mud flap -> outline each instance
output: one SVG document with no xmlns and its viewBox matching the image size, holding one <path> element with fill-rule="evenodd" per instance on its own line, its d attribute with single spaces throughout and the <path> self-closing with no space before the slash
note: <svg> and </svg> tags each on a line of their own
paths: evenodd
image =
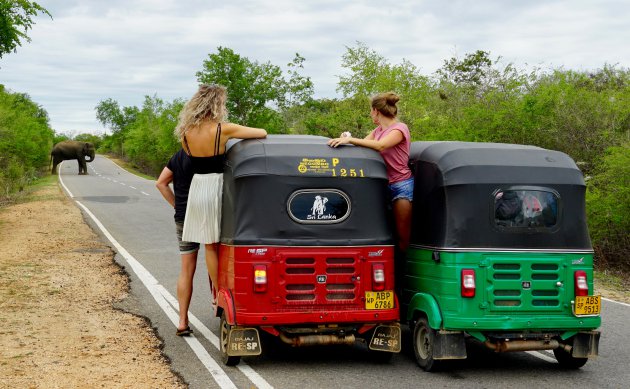
<svg viewBox="0 0 630 389">
<path fill-rule="evenodd" d="M 467 356 L 465 342 L 464 333 L 459 331 L 446 331 L 442 330 L 436 332 L 433 350 L 433 359 L 436 360 L 461 359 L 466 359 Z"/>
<path fill-rule="evenodd" d="M 227 354 L 229 356 L 247 356 L 260 355 L 262 351 L 258 330 L 255 328 L 231 328 L 228 335 Z"/>
<path fill-rule="evenodd" d="M 399 325 L 380 325 L 375 328 L 369 344 L 369 349 L 373 350 L 397 353 L 401 351 L 401 331 Z"/>
<path fill-rule="evenodd" d="M 589 358 L 594 357 L 598 355 L 598 348 L 600 335 L 600 331 L 592 331 L 588 332 L 580 332 L 574 336 L 573 342 L 571 356 L 575 358 Z"/>
</svg>

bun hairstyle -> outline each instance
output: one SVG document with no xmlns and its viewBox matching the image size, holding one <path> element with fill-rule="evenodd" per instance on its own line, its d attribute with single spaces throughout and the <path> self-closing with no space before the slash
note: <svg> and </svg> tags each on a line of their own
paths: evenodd
<svg viewBox="0 0 630 389">
<path fill-rule="evenodd" d="M 209 119 L 218 122 L 222 122 L 227 115 L 226 105 L 227 95 L 227 91 L 226 87 L 215 84 L 203 84 L 188 102 L 184 106 L 179 115 L 179 122 L 174 131 L 177 138 L 181 141 L 187 131 L 199 125 L 204 120 Z"/>
<path fill-rule="evenodd" d="M 389 118 L 393 118 L 397 116 L 397 107 L 396 105 L 400 98 L 396 93 L 392 92 L 386 92 L 384 93 L 380 93 L 372 97 L 371 102 L 371 107 L 375 109 L 383 115 Z"/>
</svg>

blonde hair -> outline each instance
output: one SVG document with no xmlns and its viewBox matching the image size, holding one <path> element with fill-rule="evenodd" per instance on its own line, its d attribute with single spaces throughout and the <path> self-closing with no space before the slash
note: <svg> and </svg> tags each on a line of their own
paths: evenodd
<svg viewBox="0 0 630 389">
<path fill-rule="evenodd" d="M 223 86 L 215 84 L 202 84 L 193 96 L 185 105 L 179 114 L 179 121 L 174 131 L 175 136 L 181 141 L 187 131 L 201 124 L 201 122 L 208 119 L 220 122 L 227 116 L 226 104 L 227 94 L 227 89 Z"/>
<path fill-rule="evenodd" d="M 379 112 L 385 116 L 389 118 L 393 118 L 397 116 L 397 108 L 396 103 L 401 99 L 396 93 L 392 92 L 386 92 L 384 93 L 380 93 L 372 97 L 371 102 L 371 107 L 375 109 Z"/>
</svg>

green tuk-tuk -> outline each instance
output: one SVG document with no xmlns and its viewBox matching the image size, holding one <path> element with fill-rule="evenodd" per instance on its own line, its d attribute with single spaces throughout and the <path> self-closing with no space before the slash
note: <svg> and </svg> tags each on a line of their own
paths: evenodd
<svg viewBox="0 0 630 389">
<path fill-rule="evenodd" d="M 414 142 L 411 147 L 410 162 L 415 179 L 411 244 L 402 269 L 401 321 L 407 321 L 413 333 L 413 346 L 418 364 L 429 372 L 444 360 L 467 358 L 465 338 L 471 336 L 497 352 L 539 350 L 552 350 L 561 367 L 579 368 L 598 352 L 601 298 L 593 295 L 593 252 L 586 225 L 585 206 L 585 185 L 583 176 L 572 159 L 563 153 L 530 146 L 489 143 L 449 142 Z"/>
</svg>

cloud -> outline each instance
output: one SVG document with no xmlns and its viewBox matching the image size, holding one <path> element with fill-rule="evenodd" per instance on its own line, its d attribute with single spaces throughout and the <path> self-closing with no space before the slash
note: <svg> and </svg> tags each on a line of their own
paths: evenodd
<svg viewBox="0 0 630 389">
<path fill-rule="evenodd" d="M 393 63 L 399 63 L 404 58 L 412 62 L 426 74 L 432 74 L 446 59 L 482 49 L 519 66 L 527 64 L 582 69 L 601 68 L 605 63 L 630 65 L 630 52 L 624 48 L 630 29 L 627 19 L 629 4 L 613 0 L 599 2 L 581 1 L 453 1 L 449 2 L 402 0 L 394 2 L 346 0 L 342 1 L 322 0 L 315 2 L 241 0 L 223 1 L 189 0 L 137 0 L 133 1 L 65 0 L 45 5 L 55 19 L 39 16 L 30 34 L 32 41 L 19 48 L 17 53 L 6 55 L 0 63 L 0 82 L 11 90 L 27 93 L 48 111 L 52 126 L 57 132 L 102 130 L 94 115 L 94 108 L 101 100 L 112 98 L 122 105 L 141 105 L 145 95 L 156 95 L 166 100 L 191 97 L 197 86 L 195 73 L 201 69 L 203 61 L 220 46 L 228 47 L 251 60 L 273 63 L 285 69 L 297 51 L 306 58 L 304 74 L 311 77 L 315 85 L 316 97 L 336 97 L 337 76 L 345 72 L 340 68 L 342 55 L 359 40 Z"/>
</svg>

